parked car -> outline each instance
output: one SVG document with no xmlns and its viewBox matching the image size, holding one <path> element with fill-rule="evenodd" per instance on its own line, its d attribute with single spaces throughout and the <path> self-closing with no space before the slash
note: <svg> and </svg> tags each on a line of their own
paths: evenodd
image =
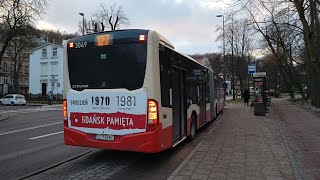
<svg viewBox="0 0 320 180">
<path fill-rule="evenodd" d="M 26 100 L 24 96 L 25 95 L 17 94 L 9 94 L 0 99 L 0 105 L 10 105 L 14 106 L 15 105 L 26 105 Z"/>
</svg>

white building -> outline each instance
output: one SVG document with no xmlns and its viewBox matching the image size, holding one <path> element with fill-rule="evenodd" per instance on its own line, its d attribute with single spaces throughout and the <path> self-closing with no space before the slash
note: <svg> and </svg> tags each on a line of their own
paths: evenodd
<svg viewBox="0 0 320 180">
<path fill-rule="evenodd" d="M 62 94 L 63 88 L 63 46 L 47 42 L 47 43 L 41 45 L 35 48 L 30 51 L 30 68 L 29 75 L 30 73 L 29 80 L 29 93 L 41 95 L 46 96 L 51 90 L 55 94 Z"/>
<path fill-rule="evenodd" d="M 196 59 L 196 61 L 203 65 L 212 70 L 212 67 L 209 61 L 208 57 L 202 57 L 204 58 Z"/>
</svg>

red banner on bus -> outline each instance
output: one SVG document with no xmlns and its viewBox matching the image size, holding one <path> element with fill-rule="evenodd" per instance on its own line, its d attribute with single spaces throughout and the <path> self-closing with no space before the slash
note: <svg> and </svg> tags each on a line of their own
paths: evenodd
<svg viewBox="0 0 320 180">
<path fill-rule="evenodd" d="M 78 127 L 88 128 L 109 129 L 115 130 L 132 129 L 145 129 L 146 125 L 146 115 L 144 114 L 128 114 L 119 112 L 115 113 L 85 113 L 71 112 L 70 117 L 71 126 Z"/>
</svg>

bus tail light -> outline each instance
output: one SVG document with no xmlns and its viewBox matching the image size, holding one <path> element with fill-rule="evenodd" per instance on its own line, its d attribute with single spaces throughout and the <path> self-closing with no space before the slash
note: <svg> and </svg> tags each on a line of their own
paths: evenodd
<svg viewBox="0 0 320 180">
<path fill-rule="evenodd" d="M 147 125 L 147 131 L 151 131 L 156 129 L 157 128 L 159 124 L 158 113 L 158 103 L 154 100 L 148 100 L 148 108 Z"/>
<path fill-rule="evenodd" d="M 72 42 L 70 43 L 69 44 L 69 48 L 74 48 L 74 43 Z"/>
<path fill-rule="evenodd" d="M 139 41 L 143 42 L 146 41 L 146 35 L 139 35 Z"/>
<path fill-rule="evenodd" d="M 67 111 L 67 100 L 65 99 L 63 99 L 63 111 L 64 125 L 66 128 L 68 126 L 68 122 Z"/>
</svg>

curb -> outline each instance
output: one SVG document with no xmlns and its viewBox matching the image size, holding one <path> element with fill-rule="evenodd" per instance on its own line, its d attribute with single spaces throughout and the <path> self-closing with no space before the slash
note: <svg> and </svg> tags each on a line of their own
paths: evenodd
<svg viewBox="0 0 320 180">
<path fill-rule="evenodd" d="M 55 104 L 49 105 L 45 104 L 47 105 L 43 105 L 40 107 L 62 107 L 64 105 L 60 104 Z"/>
<path fill-rule="evenodd" d="M 0 121 L 1 121 L 5 120 L 9 118 L 9 115 L 6 113 L 0 113 Z"/>
<path fill-rule="evenodd" d="M 44 172 L 48 170 L 52 169 L 61 165 L 77 159 L 82 157 L 92 152 L 97 151 L 97 149 L 92 149 L 94 150 L 89 150 L 79 155 L 76 155 L 72 157 L 61 162 L 59 162 L 48 167 L 46 167 L 37 171 L 24 176 L 17 179 L 21 180 L 25 179 L 30 178 L 33 176 L 35 176 Z"/>
<path fill-rule="evenodd" d="M 193 156 L 195 153 L 201 146 L 205 138 L 203 138 L 200 142 L 192 151 L 184 160 L 176 169 L 169 177 L 167 180 L 173 180 L 178 174 L 181 170 L 188 162 Z M 219 118 L 214 122 L 213 123 L 217 122 L 215 123 L 211 130 L 205 134 L 208 135 L 212 133 L 216 128 L 219 124 L 220 123 L 223 116 L 223 111 L 222 111 Z"/>
<path fill-rule="evenodd" d="M 167 180 L 173 180 L 178 174 L 181 170 L 186 164 L 193 156 L 195 152 L 199 149 L 203 142 L 203 140 L 201 140 L 201 141 L 193 150 L 185 159 L 178 167 L 169 177 Z"/>
<path fill-rule="evenodd" d="M 30 106 L 43 106 L 45 104 L 38 104 L 28 103 L 25 105 Z"/>
</svg>

